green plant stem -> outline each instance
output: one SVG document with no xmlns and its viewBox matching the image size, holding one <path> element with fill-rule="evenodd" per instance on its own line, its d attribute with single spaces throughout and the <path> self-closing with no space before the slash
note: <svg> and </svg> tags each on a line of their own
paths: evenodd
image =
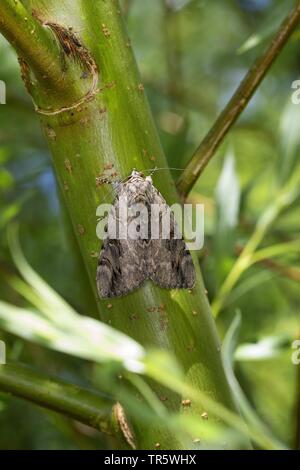
<svg viewBox="0 0 300 470">
<path fill-rule="evenodd" d="M 300 19 L 300 6 L 298 0 L 295 7 L 291 11 L 283 22 L 266 50 L 254 63 L 222 112 L 193 155 L 187 166 L 179 178 L 177 185 L 180 194 L 185 199 L 198 179 L 230 129 L 234 124 L 248 103 L 265 76 L 271 66 L 281 51 L 299 23 Z"/>
<path fill-rule="evenodd" d="M 206 391 L 215 400 L 231 410 L 235 408 L 223 369 L 218 339 L 196 259 L 197 284 L 191 293 L 187 290 L 169 291 L 148 283 L 133 293 L 124 297 L 107 300 L 98 299 L 95 279 L 98 255 L 101 244 L 96 235 L 96 208 L 102 202 L 111 202 L 113 195 L 112 187 L 101 183 L 101 175 L 111 181 L 124 178 L 135 168 L 142 170 L 154 167 L 167 167 L 166 162 L 136 65 L 118 2 L 111 0 L 88 2 L 84 0 L 73 0 L 71 12 L 68 0 L 31 0 L 30 4 L 39 14 L 61 24 L 62 20 L 65 27 L 72 27 L 95 61 L 100 72 L 99 91 L 92 101 L 88 100 L 79 107 L 56 115 L 40 117 L 50 147 L 59 184 L 62 191 L 98 306 L 101 319 L 132 337 L 144 347 L 167 349 L 175 355 L 185 372 L 186 382 L 192 381 L 195 387 Z M 163 429 L 156 429 L 140 421 L 135 421 L 134 426 L 139 448 L 153 449 L 158 441 L 161 449 L 176 449 L 180 445 L 173 434 Z M 157 172 L 154 176 L 154 184 L 162 193 L 169 204 L 180 201 L 169 172 Z M 166 404 L 170 410 L 179 410 L 181 398 L 162 387 L 151 383 L 156 394 L 167 398 Z M 70 81 L 83 82 L 77 69 L 70 69 L 68 73 Z M 54 107 L 50 95 L 44 106 Z M 198 416 L 202 408 L 195 406 L 192 411 Z"/>
<path fill-rule="evenodd" d="M 56 90 L 64 94 L 65 98 L 70 95 L 70 83 L 64 79 L 61 69 L 61 63 L 59 51 L 53 35 L 49 29 L 43 26 L 19 0 L 1 0 L 0 9 L 0 28 L 1 32 L 16 50 L 19 56 L 26 59 L 26 62 L 39 81 L 39 86 L 48 92 Z"/>
<path fill-rule="evenodd" d="M 45 408 L 51 410 L 61 413 L 70 418 L 75 419 L 100 431 L 105 433 L 110 434 L 114 431 L 113 416 L 113 402 L 97 393 L 68 383 L 64 381 L 55 379 L 50 379 L 46 376 L 36 372 L 25 366 L 18 364 L 9 363 L 0 367 L 0 391 L 29 401 Z"/>
</svg>

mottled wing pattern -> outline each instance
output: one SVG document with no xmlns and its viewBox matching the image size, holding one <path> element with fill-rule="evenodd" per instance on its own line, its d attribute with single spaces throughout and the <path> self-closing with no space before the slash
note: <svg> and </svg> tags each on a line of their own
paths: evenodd
<svg viewBox="0 0 300 470">
<path fill-rule="evenodd" d="M 195 283 L 195 272 L 192 259 L 184 241 L 179 239 L 161 240 L 159 244 L 155 241 L 152 241 L 153 255 L 152 255 L 150 279 L 161 287 L 170 289 L 177 288 L 193 288 Z"/>
<path fill-rule="evenodd" d="M 150 279 L 161 287 L 170 289 L 175 288 L 193 288 L 195 281 L 195 270 L 191 255 L 183 239 L 181 238 L 174 238 L 176 223 L 173 214 L 170 214 L 170 224 L 169 239 L 165 239 L 151 240 L 151 257 L 148 262 L 149 266 L 149 275 Z M 154 188 L 152 203 L 160 205 L 165 212 L 169 212 L 169 208 L 166 202 L 160 193 Z"/>
<path fill-rule="evenodd" d="M 138 288 L 146 280 L 146 268 L 145 264 L 143 242 L 138 240 L 119 240 L 107 238 L 104 242 L 100 254 L 97 271 L 97 286 L 99 294 L 102 298 L 106 298 L 124 295 Z"/>
<path fill-rule="evenodd" d="M 102 298 L 106 298 L 124 295 L 140 287 L 147 278 L 164 288 L 193 288 L 195 281 L 195 271 L 191 256 L 183 240 L 174 238 L 176 223 L 172 215 L 170 226 L 170 239 L 161 239 L 161 231 L 159 239 L 143 239 L 129 240 L 113 238 L 108 232 L 108 237 L 104 242 L 100 254 L 97 271 L 97 286 L 99 294 Z M 144 179 L 140 173 L 134 171 L 125 183 L 118 186 L 117 195 L 114 207 L 118 210 L 119 202 L 126 199 L 128 207 L 137 202 L 141 202 L 149 208 L 153 204 L 159 204 L 165 212 L 170 210 L 162 196 L 153 185 L 151 178 Z M 160 225 L 160 219 L 156 222 Z"/>
</svg>

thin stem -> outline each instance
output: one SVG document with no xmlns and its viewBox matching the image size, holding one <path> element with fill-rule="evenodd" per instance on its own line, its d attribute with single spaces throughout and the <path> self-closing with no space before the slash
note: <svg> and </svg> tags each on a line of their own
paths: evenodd
<svg viewBox="0 0 300 470">
<path fill-rule="evenodd" d="M 109 434 L 113 432 L 113 423 L 112 419 L 113 407 L 113 401 L 94 392 L 65 382 L 60 380 L 54 380 L 33 371 L 28 367 L 10 363 L 5 365 L 0 365 L 0 391 L 11 394 L 17 397 L 24 399 L 48 409 L 55 411 L 73 419 L 77 420 L 98 430 Z"/>
<path fill-rule="evenodd" d="M 279 275 L 291 280 L 298 282 L 300 282 L 300 271 L 297 267 L 291 266 L 287 266 L 283 265 L 279 262 L 269 258 L 265 258 L 260 261 L 261 265 L 274 272 L 279 274 Z"/>
<path fill-rule="evenodd" d="M 254 63 L 226 106 L 217 119 L 215 123 L 203 140 L 193 155 L 185 170 L 180 177 L 177 184 L 178 190 L 184 199 L 186 197 L 212 157 L 228 132 L 242 112 L 250 100 L 259 85 L 262 81 L 271 66 L 297 26 L 300 20 L 300 5 L 298 1 L 296 5 L 291 11 L 281 25 L 267 49 Z"/>
</svg>

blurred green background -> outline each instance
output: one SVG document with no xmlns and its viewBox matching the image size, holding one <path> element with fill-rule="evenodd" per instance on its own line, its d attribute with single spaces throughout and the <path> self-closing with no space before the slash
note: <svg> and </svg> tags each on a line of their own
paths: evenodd
<svg viewBox="0 0 300 470">
<path fill-rule="evenodd" d="M 123 0 L 123 5 L 130 37 L 164 149 L 171 167 L 183 168 L 248 69 L 256 56 L 260 54 L 294 3 L 288 0 L 153 0 L 146 2 L 139 0 Z M 299 79 L 300 57 L 300 30 L 294 34 L 242 115 L 192 191 L 188 200 L 205 204 L 205 245 L 199 257 L 209 298 L 213 301 L 244 246 L 255 230 L 255 224 L 269 203 L 276 203 L 279 193 L 300 170 L 300 107 L 291 103 L 292 81 Z M 7 86 L 7 105 L 0 105 L 0 298 L 18 305 L 18 297 L 6 281 L 15 270 L 7 244 L 6 228 L 11 220 L 17 219 L 20 226 L 20 240 L 27 259 L 37 272 L 79 312 L 91 316 L 96 310 L 81 260 L 78 254 L 67 214 L 55 181 L 50 156 L 37 117 L 21 80 L 16 55 L 1 36 L 0 41 L 1 64 L 0 77 Z M 300 336 L 300 252 L 287 250 L 279 257 L 264 260 L 245 270 L 229 293 L 216 321 L 222 339 L 237 311 L 241 311 L 240 343 L 253 343 L 255 357 L 248 352 L 243 358 L 243 347 L 237 353 L 237 377 L 248 399 L 260 417 L 287 446 L 294 447 L 300 398 L 300 372 L 291 361 L 291 342 Z M 93 430 L 8 396 L 0 395 L 0 449 L 54 449 L 99 448 L 107 446 L 100 434 Z M 0 336 L 7 344 L 8 358 L 32 364 L 45 372 L 82 385 L 90 383 L 93 372 L 92 365 L 18 339 L 0 329 Z M 262 240 L 261 246 L 268 246 L 300 239 L 300 217 L 299 196 L 280 213 Z M 175 180 L 181 172 L 173 171 Z"/>
</svg>

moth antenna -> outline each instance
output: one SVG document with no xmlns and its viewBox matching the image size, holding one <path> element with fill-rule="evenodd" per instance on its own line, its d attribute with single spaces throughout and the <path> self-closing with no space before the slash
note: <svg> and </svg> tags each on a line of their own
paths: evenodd
<svg viewBox="0 0 300 470">
<path fill-rule="evenodd" d="M 142 171 L 148 171 L 152 172 L 151 175 L 155 172 L 161 170 L 170 170 L 183 171 L 186 169 L 182 168 L 168 167 L 154 167 L 156 168 L 152 168 L 144 170 Z"/>
<path fill-rule="evenodd" d="M 156 172 L 158 168 L 156 167 L 151 171 L 150 176 L 151 178 L 152 176 L 155 172 Z"/>
<path fill-rule="evenodd" d="M 182 171 L 186 170 L 184 168 L 168 167 L 154 167 L 156 168 L 152 168 L 143 170 L 143 172 L 150 172 L 150 176 L 152 176 L 156 171 L 163 170 L 171 170 Z M 110 184 L 114 187 L 113 188 L 115 192 L 121 183 L 122 184 L 128 177 L 128 175 L 121 180 L 111 182 L 107 183 Z M 106 200 L 107 200 L 110 195 L 109 193 L 102 201 L 103 204 Z M 138 171 L 140 171 L 135 168 L 133 168 L 133 170 Z"/>
</svg>

